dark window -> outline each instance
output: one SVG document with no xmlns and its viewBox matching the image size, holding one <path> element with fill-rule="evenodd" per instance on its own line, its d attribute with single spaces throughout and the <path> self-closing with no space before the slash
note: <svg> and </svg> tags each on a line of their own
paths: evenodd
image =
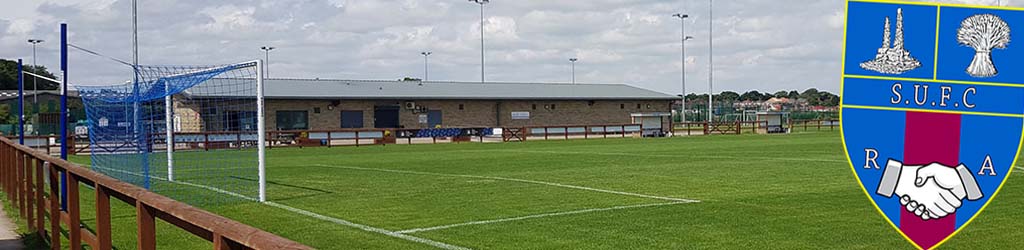
<svg viewBox="0 0 1024 250">
<path fill-rule="evenodd" d="M 321 112 L 321 108 L 317 107 L 314 108 L 314 113 L 316 114 L 320 114 Z"/>
<path fill-rule="evenodd" d="M 620 104 L 620 109 L 625 109 L 625 104 Z"/>
<path fill-rule="evenodd" d="M 590 101 L 588 101 L 588 106 L 594 106 L 596 102 L 592 100 Z"/>
<path fill-rule="evenodd" d="M 460 110 L 464 110 L 464 104 L 459 104 L 458 109 Z"/>
<path fill-rule="evenodd" d="M 304 130 L 309 129 L 308 118 L 308 111 L 276 111 L 276 122 L 278 130 Z"/>
<path fill-rule="evenodd" d="M 363 128 L 364 124 L 363 115 L 363 111 L 341 111 L 341 128 Z"/>
<path fill-rule="evenodd" d="M 641 109 L 642 108 L 641 104 L 637 103 L 639 104 L 636 104 L 636 109 Z"/>
<path fill-rule="evenodd" d="M 537 109 L 537 104 L 532 104 L 532 109 L 535 110 Z"/>
<path fill-rule="evenodd" d="M 552 110 L 556 109 L 556 105 L 555 104 L 551 104 L 550 107 L 551 111 Z"/>
</svg>

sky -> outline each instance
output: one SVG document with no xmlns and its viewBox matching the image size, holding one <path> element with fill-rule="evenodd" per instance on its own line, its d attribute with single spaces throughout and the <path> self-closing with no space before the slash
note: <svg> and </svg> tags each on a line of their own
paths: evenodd
<svg viewBox="0 0 1024 250">
<path fill-rule="evenodd" d="M 707 93 L 709 78 L 709 37 L 713 38 L 714 91 L 775 91 L 813 88 L 838 93 L 840 82 L 845 0 L 714 0 L 712 17 L 708 0 L 661 1 L 651 0 L 598 0 L 576 1 L 526 0 L 493 0 L 484 7 L 486 81 L 517 82 L 571 82 L 570 58 L 576 58 L 576 81 L 580 83 L 623 83 L 671 94 L 680 94 L 683 62 L 688 93 Z M 145 65 L 204 65 L 232 63 L 265 58 L 260 46 L 271 46 L 268 75 L 273 78 L 304 78 L 396 80 L 405 77 L 424 78 L 424 58 L 419 52 L 429 51 L 429 80 L 480 81 L 480 5 L 462 0 L 138 0 L 139 40 L 139 62 Z M 31 65 L 33 48 L 25 41 L 31 38 L 46 40 L 37 47 L 37 62 L 55 73 L 59 67 L 59 23 L 68 23 L 71 43 L 127 62 L 132 60 L 131 0 L 8 0 L 0 14 L 0 58 L 22 58 Z M 70 55 L 69 79 L 76 85 L 104 85 L 122 83 L 131 79 L 131 69 L 114 61 L 73 50 Z M 1024 6 L 1024 0 L 947 0 L 939 2 L 1013 6 Z M 686 58 L 681 57 L 680 28 L 695 39 L 686 42 Z M 684 22 L 672 16 L 676 12 L 690 15 Z"/>
</svg>

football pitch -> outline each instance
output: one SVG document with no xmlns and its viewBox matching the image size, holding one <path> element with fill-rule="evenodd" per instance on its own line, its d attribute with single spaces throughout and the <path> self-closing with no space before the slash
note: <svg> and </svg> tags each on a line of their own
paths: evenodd
<svg viewBox="0 0 1024 250">
<path fill-rule="evenodd" d="M 857 183 L 845 159 L 839 132 L 815 132 L 773 136 L 755 135 L 705 136 L 653 139 L 604 139 L 485 144 L 400 145 L 322 148 L 274 148 L 267 153 L 268 203 L 242 202 L 204 206 L 207 210 L 320 249 L 718 249 L 751 248 L 795 249 L 826 248 L 874 249 L 913 248 L 874 209 Z M 1011 177 L 997 198 L 973 223 L 942 247 L 946 248 L 1017 248 L 1024 233 L 1017 227 L 1024 218 L 1024 184 L 1019 170 Z M 135 210 L 124 203 L 112 202 L 114 243 L 117 249 L 135 249 Z M 161 221 L 158 225 L 158 249 L 198 249 L 211 247 L 209 243 Z M 87 228 L 94 227 L 92 191 L 83 187 L 82 217 Z M 88 156 L 73 159 L 87 166 Z"/>
</svg>

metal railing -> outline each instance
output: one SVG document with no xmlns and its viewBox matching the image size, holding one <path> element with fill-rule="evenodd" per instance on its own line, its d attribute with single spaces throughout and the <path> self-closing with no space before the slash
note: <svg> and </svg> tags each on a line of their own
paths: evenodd
<svg viewBox="0 0 1024 250">
<path fill-rule="evenodd" d="M 95 172 L 83 167 L 16 143 L 7 138 L 0 138 L 0 185 L 11 204 L 26 221 L 30 230 L 49 242 L 52 249 L 61 249 L 62 236 L 65 230 L 70 250 L 82 249 L 84 243 L 92 249 L 108 250 L 113 248 L 111 222 L 111 197 L 135 207 L 137 224 L 137 249 L 148 250 L 156 248 L 156 218 L 213 243 L 213 249 L 312 249 L 307 246 L 238 222 L 228 219 Z M 95 189 L 95 202 L 96 224 L 95 233 L 83 229 L 81 218 L 80 184 Z M 66 176 L 66 198 L 61 197 L 60 176 Z M 61 199 L 66 200 L 66 208 L 61 208 Z"/>
<path fill-rule="evenodd" d="M 530 126 L 515 128 L 523 132 L 524 140 L 528 138 L 533 138 L 547 140 L 556 138 L 566 140 L 576 137 L 582 136 L 583 139 L 598 138 L 621 137 L 625 138 L 631 134 L 642 134 L 644 129 L 641 124 L 603 124 L 599 125 L 569 125 L 547 126 Z M 503 128 L 504 131 L 510 128 Z"/>
</svg>

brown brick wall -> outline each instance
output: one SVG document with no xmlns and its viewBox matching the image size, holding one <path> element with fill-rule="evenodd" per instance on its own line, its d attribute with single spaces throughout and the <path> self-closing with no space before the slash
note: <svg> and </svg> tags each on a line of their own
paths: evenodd
<svg viewBox="0 0 1024 250">
<path fill-rule="evenodd" d="M 622 124 L 631 122 L 631 113 L 671 112 L 670 101 L 594 101 L 592 105 L 590 101 L 489 101 L 467 100 L 419 100 L 412 101 L 428 110 L 441 110 L 443 127 L 536 126 L 604 124 Z M 307 111 L 309 116 L 310 129 L 317 130 L 341 129 L 341 110 L 363 110 L 364 128 L 374 128 L 374 106 L 379 105 L 399 105 L 399 123 L 406 128 L 424 128 L 429 125 L 419 123 L 419 114 L 405 108 L 405 101 L 376 100 L 354 100 L 340 101 L 338 106 L 332 109 L 328 108 L 336 101 L 324 100 L 266 100 L 266 121 L 268 130 L 276 130 L 276 111 Z M 530 112 L 530 120 L 511 120 L 511 112 Z M 320 114 L 314 112 L 315 108 L 320 108 Z M 463 109 L 459 110 L 459 104 L 463 104 Z M 533 105 L 538 106 L 534 110 Z"/>
</svg>

